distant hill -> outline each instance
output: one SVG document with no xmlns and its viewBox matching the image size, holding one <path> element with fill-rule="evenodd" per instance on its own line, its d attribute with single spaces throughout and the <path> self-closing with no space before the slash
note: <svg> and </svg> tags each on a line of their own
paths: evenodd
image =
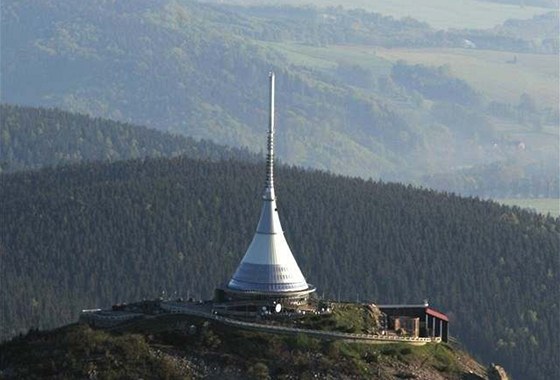
<svg viewBox="0 0 560 380">
<path fill-rule="evenodd" d="M 433 27 L 440 30 L 459 29 L 480 29 L 489 28 L 502 23 L 508 19 L 527 19 L 545 12 L 550 9 L 558 9 L 558 4 L 556 0 L 472 0 L 443 2 L 439 0 L 424 0 L 413 2 L 406 0 L 392 0 L 388 2 L 384 2 L 357 0 L 307 0 L 303 2 L 299 0 L 284 0 L 280 3 L 284 5 L 302 6 L 302 4 L 313 5 L 319 7 L 343 7 L 347 9 L 359 8 L 400 19 L 405 18 L 413 18 L 428 24 Z M 231 4 L 249 6 L 277 5 L 279 0 L 203 0 L 201 1 L 222 4 Z"/>
<path fill-rule="evenodd" d="M 402 186 L 331 175 L 321 172 L 282 167 L 276 172 L 280 212 L 287 239 L 307 279 L 326 297 L 382 303 L 420 302 L 428 296 L 430 303 L 450 316 L 452 333 L 476 355 L 504 364 L 517 378 L 557 378 L 558 366 L 551 358 L 559 355 L 555 337 L 560 323 L 558 303 L 560 220 L 488 202 Z M 154 297 L 160 294 L 211 298 L 213 288 L 229 278 L 248 246 L 258 218 L 264 167 L 246 162 L 207 162 L 180 157 L 169 159 L 147 159 L 110 163 L 94 163 L 1 175 L 0 206 L 3 221 L 0 225 L 1 332 L 4 339 L 35 326 L 46 329 L 76 320 L 79 310 Z"/>
<path fill-rule="evenodd" d="M 208 141 L 199 141 L 183 136 L 160 132 L 143 127 L 71 113 L 56 109 L 33 108 L 8 105 L 0 105 L 0 171 L 5 172 L 90 161 L 114 161 L 147 157 L 170 157 L 181 155 L 204 160 L 225 160 L 230 159 L 255 160 L 257 156 L 242 149 L 224 147 Z"/>
<path fill-rule="evenodd" d="M 258 380 L 296 378 L 301 379 L 361 379 L 428 378 L 432 380 L 455 379 L 489 380 L 495 370 L 492 366 L 487 370 L 458 347 L 444 344 L 417 347 L 404 344 L 351 344 L 340 341 L 323 341 L 305 336 L 284 336 L 238 330 L 182 316 L 160 317 L 135 325 L 119 333 L 94 330 L 84 325 L 71 325 L 52 331 L 31 331 L 26 335 L 0 345 L 0 373 L 4 379 L 35 378 L 109 378 L 130 379 L 147 378 L 170 379 L 203 379 Z M 185 331 L 194 329 L 190 335 Z"/>
<path fill-rule="evenodd" d="M 501 3 L 523 6 L 534 6 L 550 8 L 555 9 L 559 6 L 557 0 L 481 0 L 483 1 Z"/>
<path fill-rule="evenodd" d="M 521 132 L 529 134 L 538 161 L 556 159 L 555 140 L 558 116 L 557 97 L 544 101 L 557 77 L 555 39 L 545 38 L 536 45 L 533 38 L 520 37 L 514 24 L 504 33 L 494 30 L 472 31 L 457 30 L 439 31 L 409 17 L 401 20 L 361 10 L 305 7 L 239 7 L 190 1 L 148 0 L 120 3 L 90 0 L 85 4 L 68 0 L 22 1 L 6 0 L 1 2 L 1 91 L 3 101 L 19 105 L 53 107 L 169 131 L 230 146 L 254 148 L 261 146 L 258 130 L 266 124 L 267 74 L 270 69 L 277 71 L 277 123 L 284 131 L 278 142 L 278 154 L 288 163 L 367 178 L 415 181 L 422 176 L 504 160 L 514 153 L 492 149 L 495 141 L 510 143 Z M 508 61 L 520 53 L 518 65 L 502 59 L 476 67 L 475 83 L 454 77 L 453 65 L 430 63 L 433 48 L 450 49 L 472 74 L 470 53 L 477 50 L 463 48 L 468 38 L 479 48 L 507 51 Z M 497 78 L 513 66 L 531 74 L 524 83 L 537 84 L 506 92 L 513 100 L 488 98 L 478 86 L 486 77 Z M 429 56 L 423 66 L 408 61 L 400 64 L 377 54 L 379 48 L 398 48 L 424 52 Z M 532 100 L 531 107 L 519 110 L 518 101 L 524 90 Z M 538 24 L 552 25 L 553 31 L 557 23 L 545 17 Z M 492 101 L 505 113 L 491 112 Z M 511 82 L 509 76 L 492 87 Z"/>
<path fill-rule="evenodd" d="M 520 198 L 543 198 L 560 199 L 560 179 L 558 175 L 560 171 L 560 163 L 534 163 L 528 162 L 529 153 L 521 153 L 518 157 L 513 159 L 456 171 L 425 176 L 422 182 L 430 188 L 443 191 L 453 191 L 457 193 L 474 196 L 479 195 L 495 198 L 503 197 Z"/>
</svg>

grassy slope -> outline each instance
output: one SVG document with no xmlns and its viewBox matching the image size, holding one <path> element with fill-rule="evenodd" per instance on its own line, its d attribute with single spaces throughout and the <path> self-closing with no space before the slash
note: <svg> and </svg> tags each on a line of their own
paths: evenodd
<svg viewBox="0 0 560 380">
<path fill-rule="evenodd" d="M 335 69 L 339 63 L 353 64 L 367 67 L 375 75 L 386 75 L 390 74 L 392 64 L 390 61 L 377 55 L 377 48 L 366 46 L 355 46 L 333 45 L 326 47 L 321 47 L 289 42 L 281 43 L 269 42 L 266 45 L 279 51 L 285 55 L 291 63 L 302 66 L 315 67 L 321 69 Z"/>
<path fill-rule="evenodd" d="M 501 23 L 508 19 L 527 19 L 545 13 L 551 9 L 537 7 L 495 3 L 472 0 L 424 0 L 420 1 L 400 0 L 382 1 L 360 0 L 285 0 L 281 1 L 277 0 L 226 0 L 219 2 L 233 4 L 253 5 L 274 4 L 289 4 L 299 6 L 305 4 L 312 4 L 320 7 L 341 5 L 347 8 L 359 8 L 392 16 L 397 18 L 410 17 L 426 22 L 436 28 L 444 29 L 451 28 L 489 28 Z"/>
<path fill-rule="evenodd" d="M 527 93 L 539 99 L 542 104 L 548 106 L 555 106 L 559 103 L 558 84 L 559 71 L 558 71 L 559 57 L 554 55 L 530 54 L 517 54 L 506 52 L 469 49 L 389 49 L 375 48 L 376 54 L 381 57 L 393 62 L 401 59 L 413 64 L 421 64 L 433 66 L 449 65 L 453 75 L 466 81 L 489 98 L 504 102 L 517 103 L 521 94 Z M 507 63 L 512 60 L 514 55 L 517 56 L 517 64 Z"/>
<path fill-rule="evenodd" d="M 557 83 L 559 75 L 559 57 L 552 55 L 515 53 L 484 50 L 440 48 L 429 49 L 387 48 L 355 45 L 332 45 L 328 47 L 319 47 L 293 43 L 268 43 L 267 45 L 283 53 L 293 64 L 332 70 L 339 63 L 350 63 L 365 66 L 375 75 L 389 74 L 393 63 L 403 60 L 411 64 L 420 64 L 430 66 L 439 66 L 448 65 L 452 75 L 464 80 L 488 98 L 502 102 L 517 104 L 521 94 L 527 93 L 538 99 L 543 106 L 555 106 L 560 102 Z M 517 55 L 517 64 L 507 63 L 513 59 Z"/>
<path fill-rule="evenodd" d="M 0 364 L 0 377 L 4 373 L 7 379 L 14 378 L 30 379 L 75 378 L 133 379 L 143 378 L 190 379 L 190 371 L 179 371 L 168 358 L 158 355 L 148 344 L 144 336 L 137 334 L 116 335 L 100 331 L 95 331 L 83 325 L 69 325 L 55 330 L 42 332 L 30 331 L 25 337 L 21 336 L 1 345 Z"/>
<path fill-rule="evenodd" d="M 85 325 L 70 325 L 56 330 L 44 332 L 31 332 L 27 335 L 2 344 L 0 358 L 0 371 L 22 378 L 85 378 L 94 374 L 100 378 L 209 378 L 242 378 L 265 379 L 270 375 L 274 378 L 364 378 L 390 379 L 395 377 L 406 378 L 417 377 L 435 379 L 463 379 L 470 374 L 474 380 L 486 378 L 484 368 L 461 350 L 444 344 L 415 347 L 402 344 L 378 345 L 349 344 L 341 342 L 321 341 L 303 336 L 291 337 L 240 331 L 181 316 L 164 317 L 166 325 L 162 327 L 156 320 L 144 321 L 139 328 L 132 328 L 133 332 L 111 333 L 93 330 Z M 195 335 L 188 335 L 179 327 L 192 324 L 198 327 Z"/>
<path fill-rule="evenodd" d="M 503 103 L 518 104 L 521 94 L 526 93 L 537 99 L 540 107 L 556 107 L 559 101 L 558 81 L 559 75 L 559 57 L 553 55 L 531 54 L 517 54 L 517 64 L 507 63 L 513 59 L 514 53 L 471 49 L 408 49 L 398 48 L 388 49 L 379 47 L 339 45 L 324 47 L 318 47 L 295 43 L 267 43 L 266 46 L 275 49 L 285 56 L 292 64 L 315 68 L 326 71 L 334 71 L 338 64 L 352 63 L 368 69 L 376 77 L 390 74 L 392 64 L 401 59 L 411 64 L 421 64 L 429 66 L 448 66 L 452 75 L 464 80 L 487 98 Z M 554 125 L 544 125 L 540 131 L 535 131 L 533 127 L 512 120 L 492 119 L 491 122 L 495 129 L 508 138 L 523 141 L 531 151 L 532 159 L 542 159 L 542 154 L 557 155 L 558 149 L 559 129 Z"/>
</svg>

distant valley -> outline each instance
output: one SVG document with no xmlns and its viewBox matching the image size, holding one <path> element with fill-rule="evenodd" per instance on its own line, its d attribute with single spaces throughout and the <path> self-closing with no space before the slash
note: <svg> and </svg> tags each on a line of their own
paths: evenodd
<svg viewBox="0 0 560 380">
<path fill-rule="evenodd" d="M 2 93 L 4 102 L 22 105 L 56 107 L 178 133 L 231 146 L 254 148 L 259 139 L 256 130 L 266 122 L 263 73 L 273 68 L 278 74 L 278 124 L 285 130 L 278 144 L 279 157 L 285 162 L 349 175 L 404 181 L 464 194 L 507 198 L 558 197 L 558 142 L 557 49 L 558 45 L 557 12 L 539 13 L 531 20 L 507 22 L 493 29 L 462 29 L 439 30 L 412 19 L 398 19 L 364 11 L 335 8 L 300 8 L 285 6 L 243 7 L 182 1 L 138 1 L 127 6 L 93 2 L 78 6 L 71 1 L 2 2 Z M 517 74 L 515 87 L 498 74 L 521 71 L 528 76 L 524 83 Z M 553 181 L 548 195 L 533 179 L 537 178 Z M 514 171 L 486 171 L 487 166 L 500 162 L 492 168 L 515 167 Z M 477 49 L 465 48 L 465 40 L 471 41 Z M 488 180 L 504 177 L 488 188 Z M 531 182 L 527 190 L 519 183 Z"/>
</svg>

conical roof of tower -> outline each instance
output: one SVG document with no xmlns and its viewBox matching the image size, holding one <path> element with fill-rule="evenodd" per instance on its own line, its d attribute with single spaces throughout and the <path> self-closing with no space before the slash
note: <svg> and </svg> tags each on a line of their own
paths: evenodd
<svg viewBox="0 0 560 380">
<path fill-rule="evenodd" d="M 266 184 L 263 196 L 263 204 L 259 222 L 254 237 L 237 269 L 228 284 L 229 289 L 240 291 L 267 293 L 278 293 L 303 291 L 313 289 L 306 281 L 298 265 L 284 236 L 277 210 L 274 188 L 273 171 L 273 146 L 274 124 L 274 73 L 270 73 L 270 125 L 268 139 L 267 170 Z"/>
</svg>

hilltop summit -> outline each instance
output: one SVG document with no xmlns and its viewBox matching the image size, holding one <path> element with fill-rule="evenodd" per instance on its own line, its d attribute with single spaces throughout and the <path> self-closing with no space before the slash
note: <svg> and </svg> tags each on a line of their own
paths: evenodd
<svg viewBox="0 0 560 380">
<path fill-rule="evenodd" d="M 447 379 L 490 380 L 489 371 L 455 345 L 437 344 L 419 347 L 397 344 L 354 344 L 337 341 L 320 340 L 302 335 L 276 335 L 228 329 L 217 324 L 190 317 L 169 315 L 161 318 L 141 321 L 111 332 L 96 330 L 82 324 L 75 324 L 49 331 L 32 331 L 0 345 L 0 376 L 6 379 L 27 378 L 118 378 L 122 379 L 153 378 L 182 379 L 304 379 L 308 378 L 341 379 Z"/>
</svg>

